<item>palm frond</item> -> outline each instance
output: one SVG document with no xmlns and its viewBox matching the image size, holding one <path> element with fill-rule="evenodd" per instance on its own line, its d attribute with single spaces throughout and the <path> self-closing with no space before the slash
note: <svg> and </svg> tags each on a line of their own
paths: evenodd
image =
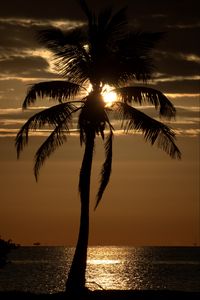
<svg viewBox="0 0 200 300">
<path fill-rule="evenodd" d="M 164 37 L 165 33 L 163 32 L 147 32 L 149 31 L 143 32 L 135 31 L 131 31 L 126 37 L 126 38 L 120 46 L 121 50 L 127 54 L 129 55 L 131 51 L 133 51 L 132 55 L 136 55 L 144 56 L 150 53 L 151 50 L 154 49 L 155 45 Z"/>
<path fill-rule="evenodd" d="M 126 24 L 127 20 L 126 15 L 126 8 L 123 8 L 104 23 L 104 26 L 100 24 L 96 24 L 96 26 L 93 30 L 93 36 L 90 38 L 91 42 L 91 53 L 90 51 L 94 77 L 97 73 L 100 81 L 117 87 L 131 80 L 141 80 L 145 82 L 151 78 L 152 73 L 155 68 L 154 67 L 151 50 L 152 50 L 156 42 L 161 38 L 162 34 L 160 33 L 146 33 L 130 32 L 127 28 Z"/>
<path fill-rule="evenodd" d="M 91 23 L 93 19 L 93 14 L 89 8 L 85 0 L 79 0 L 80 5 L 84 13 L 87 18 L 89 23 Z"/>
<path fill-rule="evenodd" d="M 122 8 L 116 12 L 114 13 L 113 14 L 113 10 L 110 6 L 100 12 L 96 21 L 93 25 L 94 27 L 92 31 L 92 32 L 95 36 L 95 40 L 99 43 L 101 47 L 108 47 L 112 44 L 115 48 L 117 42 L 120 40 L 127 34 L 125 25 L 127 25 L 126 7 Z"/>
<path fill-rule="evenodd" d="M 61 121 L 61 124 L 59 124 L 45 141 L 40 147 L 37 151 L 35 155 L 34 174 L 37 182 L 39 173 L 41 167 L 44 163 L 47 158 L 60 146 L 67 140 L 66 135 L 66 133 L 69 133 L 69 129 L 66 123 L 62 123 Z"/>
<path fill-rule="evenodd" d="M 40 43 L 48 49 L 52 51 L 53 51 L 53 53 L 57 55 L 59 52 L 63 52 L 66 48 L 76 45 L 78 44 L 76 43 L 80 43 L 84 44 L 86 40 L 85 26 L 80 26 L 66 31 L 62 31 L 61 29 L 53 27 L 51 28 L 40 30 L 37 33 L 37 38 Z"/>
<path fill-rule="evenodd" d="M 127 20 L 124 8 L 120 10 L 113 14 L 112 8 L 108 8 L 103 11 L 101 11 L 97 18 L 93 20 L 93 21 L 89 26 L 88 34 L 90 62 L 89 66 L 91 71 L 90 74 L 90 80 L 92 83 L 99 82 L 110 84 L 115 84 L 118 79 L 121 75 L 121 64 L 119 64 L 119 60 L 121 63 L 121 57 L 119 57 L 117 49 L 117 45 L 118 41 L 122 39 L 126 33 L 125 25 Z"/>
<path fill-rule="evenodd" d="M 72 82 L 64 81 L 51 81 L 47 82 L 42 82 L 32 85 L 29 90 L 23 103 L 23 109 L 25 109 L 32 104 L 34 104 L 37 98 L 38 97 L 45 98 L 43 97 L 48 97 L 61 103 L 66 100 L 76 96 L 77 94 L 82 88 L 80 85 Z"/>
<path fill-rule="evenodd" d="M 89 58 L 87 51 L 83 48 L 85 47 L 80 45 L 78 48 L 78 46 L 73 49 L 74 48 L 67 49 L 62 53 L 60 53 L 58 58 L 55 60 L 59 71 L 62 76 L 70 81 L 72 81 L 79 85 L 83 85 L 87 83 L 90 78 L 90 56 Z"/>
<path fill-rule="evenodd" d="M 151 143 L 152 146 L 157 141 L 157 146 L 168 154 L 171 158 L 175 158 L 180 159 L 181 157 L 181 153 L 175 143 L 175 134 L 173 130 L 164 124 L 150 117 L 138 110 L 130 106 L 126 103 L 118 103 L 119 112 L 121 113 L 122 121 L 123 121 L 122 126 L 127 133 L 130 129 L 131 130 L 141 131 L 144 136 L 145 140 Z"/>
<path fill-rule="evenodd" d="M 101 49 L 100 54 L 103 53 L 99 66 L 98 73 L 100 73 L 103 82 L 112 85 L 116 87 L 124 85 L 131 80 L 136 80 L 145 82 L 150 79 L 155 68 L 153 63 L 152 54 L 152 50 L 154 47 L 156 42 L 161 38 L 162 34 L 158 32 L 159 33 L 147 33 L 149 32 L 140 33 L 128 30 L 127 31 L 125 10 L 122 9 L 116 24 L 114 16 L 113 17 L 107 27 L 104 34 L 103 45 L 104 53 Z"/>
<path fill-rule="evenodd" d="M 115 91 L 121 96 L 121 100 L 125 103 L 129 103 L 131 104 L 136 103 L 142 105 L 146 102 L 151 104 L 155 106 L 156 110 L 157 109 L 159 108 L 159 112 L 160 116 L 163 116 L 169 118 L 175 117 L 176 113 L 176 109 L 173 105 L 163 93 L 157 90 L 148 87 L 136 86 L 127 86 L 129 87 L 117 88 Z"/>
<path fill-rule="evenodd" d="M 98 13 L 98 22 L 97 20 L 98 27 L 99 29 L 97 30 L 101 29 L 101 31 L 105 31 L 106 28 L 112 16 L 112 9 L 111 7 L 106 7 L 104 10 L 100 11 L 99 15 Z"/>
<path fill-rule="evenodd" d="M 101 175 L 100 186 L 97 194 L 96 201 L 95 210 L 99 204 L 99 203 L 106 188 L 110 178 L 112 165 L 112 151 L 113 133 L 111 129 L 109 136 L 107 138 L 104 147 L 105 145 L 105 151 L 106 157 L 101 171 Z"/>
<path fill-rule="evenodd" d="M 145 82 L 151 78 L 152 73 L 155 68 L 152 57 L 152 50 L 157 42 L 160 40 L 163 35 L 162 33 L 158 32 L 153 33 L 149 32 L 144 32 L 130 31 L 119 44 L 119 51 L 121 58 L 122 63 L 123 61 L 123 66 L 125 74 L 129 75 L 130 79 L 142 80 Z"/>
<path fill-rule="evenodd" d="M 115 13 L 109 21 L 106 29 L 106 33 L 107 33 L 109 38 L 114 42 L 114 44 L 123 38 L 127 35 L 127 26 L 126 28 L 127 22 L 127 17 L 126 13 L 127 11 L 127 7 L 123 7 Z"/>
<path fill-rule="evenodd" d="M 59 72 L 66 78 L 70 81 L 74 82 L 78 84 L 84 84 L 88 79 L 88 65 L 90 62 L 89 57 L 85 48 L 88 43 L 87 35 L 85 25 L 65 31 L 55 28 L 46 29 L 38 31 L 38 38 L 41 44 L 45 46 L 49 50 L 53 51 L 56 65 Z"/>
<path fill-rule="evenodd" d="M 34 130 L 42 128 L 45 124 L 55 127 L 64 122 L 69 123 L 71 119 L 71 114 L 79 109 L 77 107 L 70 103 L 62 103 L 44 110 L 36 114 L 29 118 L 29 119 L 21 128 L 18 133 L 16 137 L 15 144 L 17 151 L 17 156 L 19 159 L 20 152 L 23 150 L 24 146 L 28 144 L 28 138 L 29 132 L 30 130 Z"/>
</svg>

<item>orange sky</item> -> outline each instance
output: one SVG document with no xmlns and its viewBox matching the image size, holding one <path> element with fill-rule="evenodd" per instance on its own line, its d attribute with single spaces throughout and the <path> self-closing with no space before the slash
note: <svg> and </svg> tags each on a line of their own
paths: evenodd
<svg viewBox="0 0 200 300">
<path fill-rule="evenodd" d="M 199 217 L 198 213 L 199 201 L 199 174 L 198 139 L 194 137 L 182 137 L 178 138 L 178 144 L 183 153 L 182 161 L 171 160 L 167 155 L 145 143 L 140 136 L 119 135 L 115 137 L 113 169 L 110 183 L 98 209 L 94 213 L 93 209 L 102 155 L 100 141 L 97 144 L 93 169 L 93 175 L 91 197 L 91 216 L 90 245 L 191 245 L 197 242 L 199 231 Z M 79 146 L 79 141 L 77 137 L 70 137 L 68 143 L 54 155 L 49 160 L 41 171 L 39 182 L 35 182 L 32 170 L 33 149 L 39 138 L 34 137 L 25 152 L 20 161 L 16 161 L 12 138 L 0 138 L 1 196 L 0 225 L 2 237 L 11 238 L 15 241 L 22 244 L 31 244 L 38 241 L 44 244 L 53 244 L 70 245 L 75 243 L 77 235 L 77 229 L 79 218 L 79 201 L 77 187 L 82 151 Z"/>
</svg>

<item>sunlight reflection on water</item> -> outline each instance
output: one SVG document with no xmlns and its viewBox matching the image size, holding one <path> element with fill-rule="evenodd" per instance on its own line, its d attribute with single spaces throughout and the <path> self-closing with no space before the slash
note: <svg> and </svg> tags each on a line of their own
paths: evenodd
<svg viewBox="0 0 200 300">
<path fill-rule="evenodd" d="M 200 247 L 143 247 L 139 248 L 129 247 L 90 247 L 88 252 L 87 271 L 86 277 L 87 285 L 91 290 L 100 289 L 162 289 L 193 291 L 200 291 L 199 281 L 200 283 Z M 53 293 L 65 290 L 65 282 L 71 263 L 74 251 L 74 248 L 54 247 L 22 247 L 11 252 L 9 258 L 11 263 L 1 270 L 0 275 L 0 290 L 16 290 L 31 291 L 37 293 Z"/>
<path fill-rule="evenodd" d="M 89 249 L 88 262 L 89 262 L 87 270 L 88 286 L 91 289 L 95 289 L 99 286 L 104 289 L 138 289 L 142 287 L 143 277 L 143 271 L 139 263 L 139 259 L 141 259 L 141 255 L 140 251 L 133 248 L 125 247 L 95 247 Z M 96 266 L 98 263 L 98 269 Z"/>
<path fill-rule="evenodd" d="M 87 259 L 87 264 L 90 265 L 97 265 L 102 264 L 100 265 L 104 264 L 102 265 L 111 264 L 117 264 L 121 262 L 120 260 L 116 260 L 100 259 L 89 259 L 88 261 Z"/>
</svg>

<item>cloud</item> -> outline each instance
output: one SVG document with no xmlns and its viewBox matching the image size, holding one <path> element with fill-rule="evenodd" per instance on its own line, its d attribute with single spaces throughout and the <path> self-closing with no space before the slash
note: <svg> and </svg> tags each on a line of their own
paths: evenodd
<svg viewBox="0 0 200 300">
<path fill-rule="evenodd" d="M 155 84 L 154 88 L 155 88 L 165 93 L 171 93 L 198 94 L 200 91 L 200 81 L 196 79 L 184 79 L 184 77 L 183 77 L 178 80 L 169 80 L 167 81 L 166 79 L 163 83 L 162 79 L 161 81 L 158 80 L 154 81 Z"/>
<path fill-rule="evenodd" d="M 28 77 L 26 76 L 33 77 L 43 77 L 45 76 L 38 75 L 48 69 L 49 65 L 46 60 L 41 57 L 37 57 L 29 56 L 23 57 L 11 56 L 7 59 L 1 60 L 0 62 L 1 76 L 8 76 L 10 75 L 18 77 L 24 77 L 22 76 Z"/>
<path fill-rule="evenodd" d="M 32 1 L 20 0 L 16 0 L 14 0 L 11 5 L 10 1 L 5 1 L 1 4 L 0 17 L 13 17 L 28 18 L 45 19 L 49 18 L 50 19 L 55 19 L 64 17 L 69 16 L 70 19 L 74 19 L 82 15 L 77 1 L 72 0 L 65 1 L 67 0 L 57 0 L 56 3 L 51 1 L 45 0 L 36 0 Z"/>
<path fill-rule="evenodd" d="M 174 53 L 178 53 L 199 55 L 198 38 L 197 38 L 200 34 L 200 22 L 197 22 L 199 23 L 193 26 L 195 27 L 183 28 L 174 28 L 166 29 L 166 34 L 162 41 L 159 44 L 159 49 L 160 49 L 167 52 Z"/>
<path fill-rule="evenodd" d="M 200 56 L 199 55 L 191 54 L 186 54 L 184 55 L 183 53 L 182 57 L 188 61 L 196 62 L 196 63 L 200 64 Z"/>
<path fill-rule="evenodd" d="M 186 129 L 184 130 L 180 128 L 179 128 L 175 130 L 176 135 L 187 137 L 195 137 L 200 136 L 200 129 Z"/>
<path fill-rule="evenodd" d="M 42 47 L 37 40 L 36 33 L 39 29 L 43 28 L 52 27 L 50 26 L 55 25 L 63 27 L 65 23 L 66 28 L 70 28 L 78 24 L 74 21 L 66 21 L 56 20 L 52 21 L 48 20 L 41 20 L 19 19 L 10 18 L 8 19 L 0 19 L 0 34 L 1 38 L 0 53 L 0 68 L 1 72 L 0 77 L 5 78 L 11 78 L 16 79 L 29 78 L 31 79 L 36 78 L 41 79 L 53 78 L 58 77 L 58 75 L 53 67 L 52 60 L 52 56 L 49 51 L 43 48 Z"/>
<path fill-rule="evenodd" d="M 154 58 L 156 69 L 160 72 L 158 73 L 164 74 L 161 76 L 183 76 L 181 77 L 187 76 L 191 76 L 200 75 L 200 58 L 198 55 L 192 54 L 185 54 L 177 52 L 157 51 L 155 51 Z"/>
<path fill-rule="evenodd" d="M 18 53 L 22 51 L 22 49 L 31 48 L 38 46 L 38 44 L 35 38 L 34 39 L 36 26 L 33 24 L 26 23 L 22 20 L 18 19 L 14 20 L 6 20 L 0 19 L 0 27 L 1 43 L 1 47 L 0 49 L 2 54 L 6 55 L 6 50 L 10 51 L 10 48 L 15 48 Z"/>
<path fill-rule="evenodd" d="M 37 31 L 45 28 L 49 28 L 55 26 L 62 28 L 69 29 L 83 23 L 79 21 L 61 20 L 52 20 L 48 19 L 40 20 L 25 18 L 26 19 L 14 18 L 10 18 L 6 19 L 0 18 L 0 34 L 1 38 L 0 53 L 0 57 L 4 57 L 8 55 L 18 54 L 23 55 L 26 50 L 32 50 L 42 47 L 37 40 Z"/>
<path fill-rule="evenodd" d="M 9 115 L 7 114 L 12 115 L 14 114 L 15 115 L 21 113 L 22 113 L 22 108 L 2 108 L 4 109 L 0 109 L 0 115 Z"/>
<path fill-rule="evenodd" d="M 26 119 L 14 119 L 16 120 L 12 119 L 3 119 L 1 120 L 0 118 L 0 127 L 7 126 L 8 128 L 8 126 L 12 128 L 12 126 L 22 126 L 26 121 Z"/>
</svg>

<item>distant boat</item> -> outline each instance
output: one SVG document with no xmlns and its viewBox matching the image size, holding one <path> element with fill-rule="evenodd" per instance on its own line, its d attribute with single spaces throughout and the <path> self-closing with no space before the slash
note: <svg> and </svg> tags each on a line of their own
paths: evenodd
<svg viewBox="0 0 200 300">
<path fill-rule="evenodd" d="M 36 242 L 32 244 L 35 246 L 40 246 L 42 244 L 40 242 Z"/>
</svg>

